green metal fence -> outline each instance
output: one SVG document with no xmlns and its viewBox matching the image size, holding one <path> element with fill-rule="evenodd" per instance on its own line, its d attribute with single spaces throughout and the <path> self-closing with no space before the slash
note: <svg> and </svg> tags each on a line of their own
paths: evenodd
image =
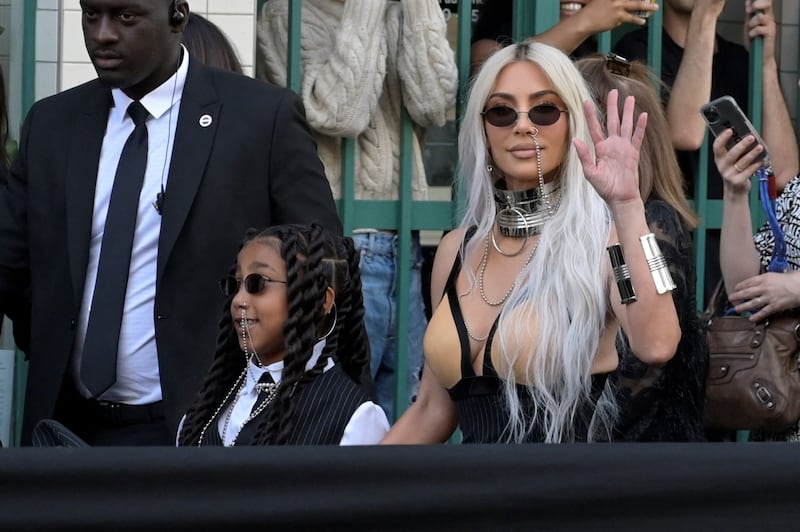
<svg viewBox="0 0 800 532">
<path fill-rule="evenodd" d="M 38 0 L 26 0 L 24 4 L 23 20 L 22 81 L 22 110 L 25 115 L 35 101 L 35 83 L 36 15 L 38 4 Z M 14 365 L 14 389 L 11 397 L 13 402 L 12 415 L 12 443 L 18 446 L 21 433 L 27 375 L 27 362 L 23 353 L 17 350 Z"/>
</svg>

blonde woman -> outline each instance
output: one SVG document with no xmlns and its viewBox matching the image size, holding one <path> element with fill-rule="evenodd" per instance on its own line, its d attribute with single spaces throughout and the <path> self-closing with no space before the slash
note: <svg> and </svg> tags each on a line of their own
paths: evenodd
<svg viewBox="0 0 800 532">
<path fill-rule="evenodd" d="M 432 296 L 438 303 L 424 339 L 426 362 L 418 399 L 392 428 L 383 443 L 443 443 L 459 425 L 465 442 L 568 442 L 607 438 L 615 420 L 614 398 L 605 390 L 605 376 L 618 366 L 615 338 L 622 327 L 637 357 L 649 364 L 664 364 L 674 354 L 680 335 L 677 316 L 660 263 L 664 259 L 653 247 L 638 183 L 638 161 L 647 115 L 634 116 L 634 99 L 626 99 L 622 116 L 617 109 L 617 92 L 609 93 L 605 135 L 583 78 L 565 54 L 543 43 L 523 43 L 500 50 L 485 62 L 472 87 L 459 139 L 463 182 L 468 202 L 460 228 L 446 235 L 438 249 L 433 271 Z M 618 242 L 624 251 L 625 274 L 613 275 L 606 248 Z M 636 296 L 623 304 L 618 284 L 633 288 Z"/>
</svg>

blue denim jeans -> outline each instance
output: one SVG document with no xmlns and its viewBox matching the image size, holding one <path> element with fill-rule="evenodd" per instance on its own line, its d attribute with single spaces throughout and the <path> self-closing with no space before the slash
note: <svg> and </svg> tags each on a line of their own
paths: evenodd
<svg viewBox="0 0 800 532">
<path fill-rule="evenodd" d="M 375 383 L 378 401 L 391 421 L 394 417 L 394 402 L 396 390 L 395 373 L 397 358 L 397 279 L 398 237 L 390 233 L 376 232 L 377 233 L 356 234 L 353 238 L 356 248 L 360 253 L 360 265 L 365 312 L 365 323 L 371 351 L 371 374 Z M 416 232 L 412 238 L 410 297 L 407 362 L 408 396 L 402 400 L 409 404 L 416 394 L 419 383 L 419 375 L 423 360 L 422 343 L 427 321 L 425 316 L 421 285 L 421 272 L 422 258 L 419 238 Z"/>
</svg>

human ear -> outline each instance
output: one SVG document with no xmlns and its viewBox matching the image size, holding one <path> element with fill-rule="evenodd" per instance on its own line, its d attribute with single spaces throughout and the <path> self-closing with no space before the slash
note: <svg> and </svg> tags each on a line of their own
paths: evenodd
<svg viewBox="0 0 800 532">
<path fill-rule="evenodd" d="M 336 294 L 332 287 L 328 287 L 325 292 L 325 296 L 323 304 L 324 314 L 329 314 L 334 304 Z"/>
</svg>

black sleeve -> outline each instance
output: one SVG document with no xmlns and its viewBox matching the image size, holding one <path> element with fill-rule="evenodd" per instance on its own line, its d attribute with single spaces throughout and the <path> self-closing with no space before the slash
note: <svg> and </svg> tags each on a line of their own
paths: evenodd
<svg viewBox="0 0 800 532">
<path fill-rule="evenodd" d="M 696 277 L 692 236 L 675 210 L 663 201 L 653 200 L 646 203 L 646 215 L 649 228 L 655 235 L 676 286 L 672 293 L 681 329 L 681 339 L 674 357 L 663 366 L 651 366 L 640 361 L 631 350 L 624 335 L 618 340 L 619 368 L 610 376 L 620 410 L 619 420 L 615 430 L 617 439 L 625 441 L 700 441 L 704 439 L 703 418 L 704 394 L 708 363 L 707 345 L 696 308 L 695 285 Z"/>
<path fill-rule="evenodd" d="M 7 315 L 14 323 L 15 340 L 20 348 L 27 352 L 29 342 L 30 306 L 29 290 L 30 284 L 29 253 L 27 231 L 27 187 L 26 164 L 29 146 L 28 139 L 30 130 L 35 114 L 35 106 L 29 113 L 22 130 L 19 152 L 8 173 L 1 177 L 6 181 L 0 188 L 0 315 Z"/>
<path fill-rule="evenodd" d="M 284 96 L 277 109 L 275 123 L 277 128 L 271 132 L 269 176 L 275 224 L 297 223 L 308 224 L 316 221 L 333 234 L 341 235 L 343 231 L 341 222 L 338 216 L 329 183 L 325 175 L 322 163 L 317 153 L 316 145 L 305 117 L 304 109 L 300 100 L 293 92 L 288 90 L 281 92 Z"/>
</svg>

